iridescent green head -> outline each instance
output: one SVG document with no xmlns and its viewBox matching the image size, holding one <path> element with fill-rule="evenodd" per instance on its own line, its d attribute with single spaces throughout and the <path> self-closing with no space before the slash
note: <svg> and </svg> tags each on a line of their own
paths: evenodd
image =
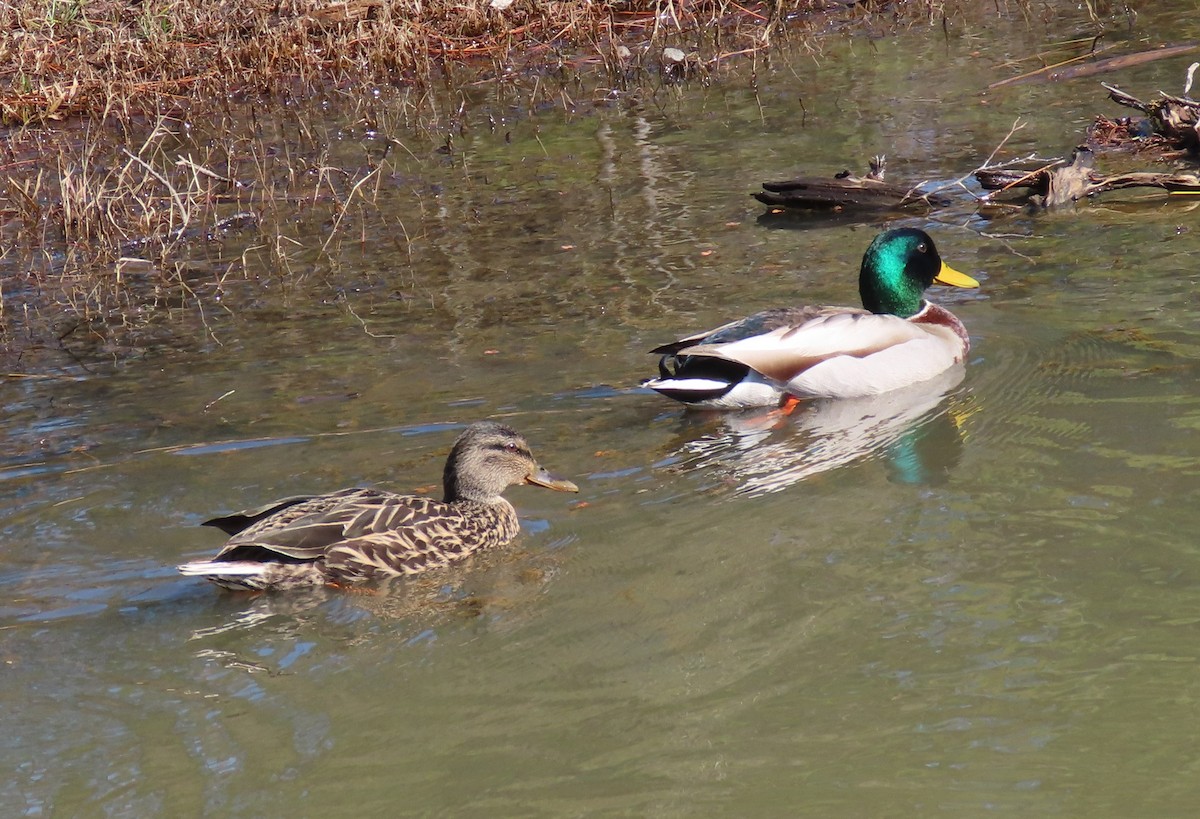
<svg viewBox="0 0 1200 819">
<path fill-rule="evenodd" d="M 860 272 L 860 294 L 864 308 L 873 313 L 890 314 L 905 318 L 915 315 L 923 308 L 923 292 L 934 283 L 960 287 L 978 287 L 978 282 L 946 265 L 942 260 L 930 236 L 920 229 L 903 228 L 884 232 L 875 237 L 864 255 Z"/>
</svg>

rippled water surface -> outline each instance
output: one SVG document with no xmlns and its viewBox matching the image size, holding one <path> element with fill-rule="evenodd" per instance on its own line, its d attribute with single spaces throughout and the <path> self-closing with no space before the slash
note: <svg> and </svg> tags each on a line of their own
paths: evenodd
<svg viewBox="0 0 1200 819">
<path fill-rule="evenodd" d="M 178 328 L 181 343 L 108 365 L 4 382 L 0 589 L 0 797 L 10 815 L 467 816 L 1187 816 L 1198 802 L 1195 725 L 1200 694 L 1200 410 L 1195 203 L 1131 194 L 1051 214 L 978 214 L 966 200 L 926 221 L 946 260 L 981 280 L 981 290 L 932 293 L 965 321 L 974 345 L 967 366 L 928 386 L 868 402 L 814 405 L 785 420 L 687 414 L 636 384 L 655 370 L 651 346 L 765 306 L 805 301 L 854 304 L 859 256 L 882 222 L 767 222 L 748 195 L 762 179 L 863 167 L 867 156 L 885 151 L 898 178 L 951 180 L 980 164 L 1022 115 L 1006 155 L 1068 149 L 1096 112 L 1117 113 L 1092 79 L 979 92 L 990 82 L 1028 67 L 1002 64 L 1088 30 L 1081 10 L 1055 18 L 917 29 L 874 39 L 834 34 L 823 56 L 784 50 L 751 88 L 748 67 L 581 115 L 550 111 L 467 132 L 449 158 L 429 146 L 379 190 L 379 213 L 358 216 L 361 239 L 331 260 L 302 235 L 289 259 L 301 283 L 278 289 L 269 275 L 242 281 L 239 307 Z M 463 423 L 500 416 L 527 434 L 544 464 L 581 485 L 579 497 L 514 487 L 526 532 L 510 551 L 386 594 L 228 595 L 173 569 L 221 545 L 203 519 L 280 496 L 360 484 L 436 492 L 445 453 Z M 1136 21 L 1144 45 L 1198 36 L 1194 2 Z M 1180 89 L 1186 57 L 1131 68 L 1112 78 L 1136 93 Z"/>
</svg>

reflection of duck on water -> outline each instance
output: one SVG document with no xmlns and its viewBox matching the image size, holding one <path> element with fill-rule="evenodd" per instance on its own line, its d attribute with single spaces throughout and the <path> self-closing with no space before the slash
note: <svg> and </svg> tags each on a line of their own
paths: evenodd
<svg viewBox="0 0 1200 819">
<path fill-rule="evenodd" d="M 571 535 L 539 543 L 537 549 L 508 548 L 481 551 L 440 571 L 381 581 L 366 588 L 338 589 L 328 586 L 313 586 L 292 590 L 285 594 L 239 595 L 225 598 L 197 597 L 205 601 L 220 600 L 205 619 L 206 624 L 192 630 L 190 639 L 199 640 L 233 632 L 255 631 L 272 622 L 269 640 L 296 635 L 295 629 L 323 623 L 349 627 L 362 622 L 405 621 L 393 632 L 409 643 L 436 639 L 443 629 L 457 630 L 470 621 L 479 621 L 473 628 L 504 630 L 518 626 L 532 609 L 531 604 L 559 574 L 564 554 L 560 549 L 576 539 Z M 205 653 L 222 653 L 224 665 L 258 666 L 264 661 L 256 642 L 237 646 L 227 643 L 223 649 L 205 648 Z M 357 634 L 373 634 L 373 626 L 364 626 Z"/>
<path fill-rule="evenodd" d="M 809 402 L 790 416 L 758 413 L 727 413 L 718 417 L 723 429 L 680 444 L 676 450 L 675 468 L 683 471 L 710 470 L 736 484 L 736 494 L 755 496 L 776 492 L 805 479 L 868 457 L 883 457 L 891 480 L 915 484 L 935 484 L 943 481 L 960 457 L 962 443 L 955 397 L 950 395 L 965 377 L 961 364 L 928 382 L 866 398 Z"/>
</svg>

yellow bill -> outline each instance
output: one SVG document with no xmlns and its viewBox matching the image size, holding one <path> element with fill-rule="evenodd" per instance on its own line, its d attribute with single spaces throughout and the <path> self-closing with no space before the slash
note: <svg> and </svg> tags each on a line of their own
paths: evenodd
<svg viewBox="0 0 1200 819">
<path fill-rule="evenodd" d="M 965 288 L 980 287 L 979 282 L 973 278 L 952 268 L 943 261 L 940 271 L 934 278 L 934 282 L 939 284 Z"/>
</svg>

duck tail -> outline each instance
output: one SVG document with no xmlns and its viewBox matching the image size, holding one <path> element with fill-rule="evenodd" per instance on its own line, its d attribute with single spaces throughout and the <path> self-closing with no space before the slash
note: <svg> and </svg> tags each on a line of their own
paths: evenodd
<svg viewBox="0 0 1200 819">
<path fill-rule="evenodd" d="M 263 564 L 246 561 L 194 561 L 177 566 L 177 571 L 186 576 L 197 576 L 202 577 L 224 588 L 234 590 L 264 590 L 271 585 L 267 576 L 268 567 Z"/>
<path fill-rule="evenodd" d="M 261 563 L 220 561 L 195 561 L 177 566 L 177 570 L 183 575 L 192 576 L 210 576 L 218 574 L 236 576 L 251 576 L 262 575 L 267 568 Z"/>
<path fill-rule="evenodd" d="M 226 589 L 259 591 L 276 590 L 324 585 L 330 581 L 311 563 L 288 564 L 284 563 L 245 561 L 193 561 L 176 567 L 182 575 L 202 577 Z"/>
</svg>

